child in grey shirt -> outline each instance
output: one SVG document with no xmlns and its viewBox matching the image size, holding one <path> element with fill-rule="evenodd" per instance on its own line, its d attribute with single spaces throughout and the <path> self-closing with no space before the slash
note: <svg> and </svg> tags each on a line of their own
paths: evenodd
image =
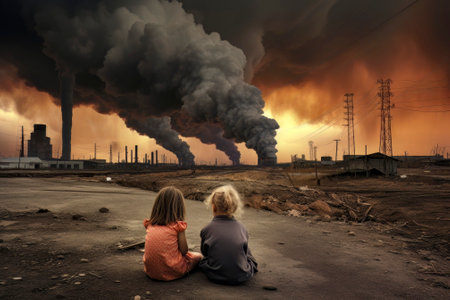
<svg viewBox="0 0 450 300">
<path fill-rule="evenodd" d="M 212 207 L 214 218 L 201 232 L 201 251 L 204 257 L 198 265 L 210 280 L 218 283 L 229 284 L 240 284 L 250 279 L 257 270 L 257 264 L 248 247 L 248 233 L 244 225 L 237 221 L 233 216 L 241 213 L 242 205 L 238 192 L 231 186 L 227 185 L 215 189 L 205 202 Z"/>
</svg>

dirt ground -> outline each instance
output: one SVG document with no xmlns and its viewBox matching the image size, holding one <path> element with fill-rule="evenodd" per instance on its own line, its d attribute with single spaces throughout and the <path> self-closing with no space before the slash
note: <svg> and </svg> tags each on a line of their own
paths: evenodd
<svg viewBox="0 0 450 300">
<path fill-rule="evenodd" d="M 0 299 L 133 299 L 136 294 L 143 299 L 182 299 L 233 298 L 284 299 L 288 298 L 321 299 L 343 298 L 350 299 L 410 299 L 449 298 L 450 272 L 449 239 L 450 235 L 450 168 L 441 168 L 400 169 L 397 178 L 337 176 L 333 170 L 319 170 L 320 187 L 315 179 L 314 170 L 262 169 L 199 169 L 137 174 L 112 172 L 65 173 L 53 178 L 34 179 L 29 177 L 54 177 L 46 172 L 27 173 L 25 178 L 10 178 L 24 173 L 0 174 L 0 196 Z M 188 199 L 201 200 L 216 187 L 225 184 L 233 184 L 244 197 L 247 208 L 243 221 L 251 232 L 255 256 L 260 257 L 261 270 L 256 279 L 241 287 L 235 288 L 212 285 L 197 271 L 188 278 L 169 283 L 149 282 L 142 271 L 141 254 L 138 249 L 118 251 L 118 243 L 125 245 L 142 240 L 142 219 L 146 217 L 150 208 L 147 191 L 157 191 L 163 186 L 174 185 L 180 188 Z M 193 213 L 189 222 L 191 230 L 187 235 L 191 248 L 198 251 L 198 232 L 210 217 L 200 201 L 190 201 L 188 209 Z M 103 205 L 112 210 L 103 214 L 98 211 Z M 276 292 L 265 290 L 268 285 L 279 288 Z M 278 261 L 277 265 L 272 261 L 275 256 Z M 127 187 L 140 188 L 127 191 Z"/>
<path fill-rule="evenodd" d="M 246 205 L 254 208 L 270 210 L 280 214 L 295 216 L 307 215 L 320 217 L 321 221 L 363 222 L 372 229 L 381 232 L 402 236 L 410 248 L 425 253 L 432 252 L 450 260 L 450 167 L 428 167 L 424 169 L 399 169 L 397 177 L 373 176 L 336 176 L 336 170 L 330 169 L 319 170 L 320 185 L 317 185 L 314 170 L 310 169 L 292 170 L 288 169 L 228 170 L 189 170 L 154 174 L 122 175 L 113 176 L 113 180 L 118 184 L 155 191 L 166 185 L 174 185 L 182 190 L 187 199 L 202 200 L 215 188 L 223 184 L 233 184 L 244 197 Z M 88 180 L 104 181 L 106 176 L 98 176 Z"/>
</svg>

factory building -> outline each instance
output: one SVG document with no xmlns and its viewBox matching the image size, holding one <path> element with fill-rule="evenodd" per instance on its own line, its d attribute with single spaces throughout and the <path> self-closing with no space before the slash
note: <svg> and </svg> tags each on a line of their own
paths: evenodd
<svg viewBox="0 0 450 300">
<path fill-rule="evenodd" d="M 34 124 L 34 132 L 31 133 L 30 140 L 28 140 L 28 150 L 27 157 L 38 157 L 41 159 L 52 159 L 52 146 L 50 143 L 50 138 L 46 136 L 46 124 Z"/>
</svg>

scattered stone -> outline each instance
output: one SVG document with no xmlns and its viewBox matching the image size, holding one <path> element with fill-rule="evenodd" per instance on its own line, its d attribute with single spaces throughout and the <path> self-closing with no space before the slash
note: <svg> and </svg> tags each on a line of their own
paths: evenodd
<svg viewBox="0 0 450 300">
<path fill-rule="evenodd" d="M 122 283 L 120 282 L 122 281 L 118 280 L 113 281 L 116 283 Z"/>
<path fill-rule="evenodd" d="M 108 213 L 109 211 L 109 209 L 105 207 L 103 207 L 99 209 L 99 212 L 102 213 Z"/>
<path fill-rule="evenodd" d="M 82 263 L 88 263 L 89 261 L 89 259 L 85 258 L 81 258 L 80 261 Z"/>
<path fill-rule="evenodd" d="M 182 292 L 178 289 L 175 291 L 178 293 Z"/>
<path fill-rule="evenodd" d="M 349 231 L 348 234 L 350 236 L 355 236 L 356 235 L 355 232 L 351 231 Z"/>
<path fill-rule="evenodd" d="M 278 242 L 279 245 L 284 245 L 286 243 L 282 242 Z"/>
<path fill-rule="evenodd" d="M 19 281 L 23 279 L 22 277 L 19 276 L 11 278 L 15 281 Z"/>
<path fill-rule="evenodd" d="M 299 217 L 301 214 L 298 210 L 292 209 L 288 211 L 288 215 L 291 216 L 295 217 Z"/>
<path fill-rule="evenodd" d="M 149 295 L 153 294 L 149 291 L 144 292 L 147 294 L 145 295 Z"/>
<path fill-rule="evenodd" d="M 55 275 L 54 275 L 50 277 L 52 278 L 50 279 L 55 280 L 59 278 L 59 276 Z"/>
<path fill-rule="evenodd" d="M 380 258 L 374 258 L 374 260 L 378 261 L 382 261 L 381 260 Z"/>
<path fill-rule="evenodd" d="M 80 277 L 84 277 L 87 275 L 84 273 L 79 273 L 78 276 Z"/>
<path fill-rule="evenodd" d="M 329 231 L 322 231 L 323 234 L 331 234 L 331 232 Z"/>
<path fill-rule="evenodd" d="M 109 228 L 112 230 L 117 230 L 118 228 L 118 226 L 114 226 L 116 225 L 112 226 Z"/>
<path fill-rule="evenodd" d="M 137 295 L 134 297 L 134 300 L 141 300 L 141 296 Z"/>
<path fill-rule="evenodd" d="M 66 273 L 61 275 L 62 278 L 66 278 L 70 276 L 70 275 Z"/>
<path fill-rule="evenodd" d="M 276 291 L 277 289 L 277 287 L 269 285 L 265 285 L 264 287 L 263 285 L 263 289 L 271 291 Z"/>
<path fill-rule="evenodd" d="M 80 285 L 82 283 L 80 281 L 76 281 L 75 283 L 74 281 L 74 285 Z"/>
<path fill-rule="evenodd" d="M 329 215 L 321 215 L 321 221 L 326 222 L 330 222 L 331 220 L 331 216 Z"/>
<path fill-rule="evenodd" d="M 309 218 L 308 220 L 307 218 L 306 223 L 311 223 L 312 222 Z"/>
<path fill-rule="evenodd" d="M 0 285 L 6 285 L 6 281 L 0 281 Z"/>
<path fill-rule="evenodd" d="M 79 214 L 74 214 L 76 215 L 72 215 L 72 220 L 77 220 L 86 221 L 86 218 L 83 216 Z"/>
<path fill-rule="evenodd" d="M 40 208 L 37 212 L 38 213 L 46 213 L 51 212 L 47 209 Z"/>
<path fill-rule="evenodd" d="M 62 260 L 65 258 L 64 255 L 57 255 L 57 259 Z"/>
</svg>

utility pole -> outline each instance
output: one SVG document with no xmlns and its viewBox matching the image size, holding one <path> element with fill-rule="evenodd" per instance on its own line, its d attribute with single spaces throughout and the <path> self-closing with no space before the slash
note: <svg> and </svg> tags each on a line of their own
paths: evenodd
<svg viewBox="0 0 450 300">
<path fill-rule="evenodd" d="M 310 160 L 313 161 L 314 159 L 314 142 L 312 141 L 310 141 L 308 142 L 309 146 L 310 156 Z"/>
<path fill-rule="evenodd" d="M 384 80 L 380 78 L 377 82 L 379 85 L 380 83 L 378 95 L 380 97 L 381 105 L 381 120 L 380 139 L 379 152 L 389 156 L 393 156 L 392 146 L 391 123 L 391 116 L 390 109 L 394 107 L 394 105 L 391 105 L 390 98 L 393 95 L 390 90 L 390 86 L 393 80 L 388 79 Z"/>
<path fill-rule="evenodd" d="M 130 162 L 133 163 L 133 151 L 131 148 L 130 153 Z"/>
<path fill-rule="evenodd" d="M 94 143 L 94 160 L 96 160 L 96 143 Z"/>
<path fill-rule="evenodd" d="M 318 177 L 318 173 L 317 158 L 317 146 L 314 146 L 314 150 L 313 148 L 314 154 L 315 169 L 315 173 L 317 185 L 320 185 L 320 181 Z"/>
<path fill-rule="evenodd" d="M 118 164 L 120 164 L 120 150 L 118 153 L 117 160 Z"/>
<path fill-rule="evenodd" d="M 112 165 L 112 146 L 110 143 L 110 162 Z"/>
<path fill-rule="evenodd" d="M 337 162 L 338 150 L 338 143 L 340 140 L 341 139 L 337 139 L 333 140 L 336 142 L 336 151 L 335 158 L 335 162 Z"/>
<path fill-rule="evenodd" d="M 345 104 L 344 108 L 346 109 L 344 121 L 345 119 L 347 122 L 346 126 L 348 127 L 348 152 L 350 156 L 351 154 L 353 149 L 353 154 L 355 157 L 355 143 L 354 122 L 354 111 L 353 98 L 354 94 L 352 93 L 347 93 L 344 96 L 347 98 L 344 100 Z"/>
<path fill-rule="evenodd" d="M 20 156 L 18 157 L 24 157 L 24 129 L 22 125 L 22 130 L 21 145 Z"/>
</svg>

